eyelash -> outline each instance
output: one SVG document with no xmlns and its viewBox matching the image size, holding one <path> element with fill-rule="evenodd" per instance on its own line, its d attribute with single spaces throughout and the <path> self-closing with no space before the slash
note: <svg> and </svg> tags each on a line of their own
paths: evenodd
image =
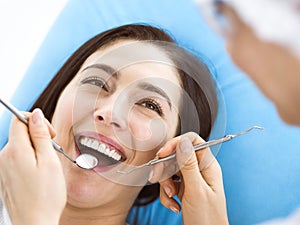
<svg viewBox="0 0 300 225">
<path fill-rule="evenodd" d="M 138 102 L 137 104 L 142 106 L 150 110 L 154 111 L 160 115 L 160 116 L 163 115 L 163 112 L 161 104 L 154 99 L 150 98 L 145 98 L 147 99 L 144 99 Z"/>
<path fill-rule="evenodd" d="M 104 90 L 108 91 L 107 86 L 106 88 L 106 83 L 107 82 L 103 81 L 104 80 L 100 78 L 95 76 L 96 77 L 90 77 L 86 78 L 80 82 L 83 84 L 87 84 L 86 83 L 97 86 L 104 89 Z"/>
</svg>

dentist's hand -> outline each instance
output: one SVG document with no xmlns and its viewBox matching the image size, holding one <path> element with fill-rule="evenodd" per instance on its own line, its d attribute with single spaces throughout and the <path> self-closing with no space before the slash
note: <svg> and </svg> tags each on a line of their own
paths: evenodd
<svg viewBox="0 0 300 225">
<path fill-rule="evenodd" d="M 164 166 L 158 164 L 153 167 L 153 174 L 149 181 L 151 182 L 155 182 L 159 181 L 161 186 L 160 195 L 161 203 L 166 207 L 177 213 L 182 209 L 183 221 L 185 225 L 203 225 L 219 225 L 228 224 L 228 221 L 226 207 L 226 201 L 223 186 L 222 174 L 221 169 L 217 161 L 208 148 L 200 151 L 195 152 L 193 146 L 204 142 L 202 138 L 195 133 L 190 132 L 175 138 L 167 142 L 164 146 L 158 153 L 158 157 L 165 157 L 176 151 L 176 158 L 179 169 L 179 173 L 177 173 L 181 178 L 180 182 L 174 180 L 168 176 L 170 178 L 165 178 L 165 170 Z M 178 202 L 173 198 L 176 194 L 181 201 L 183 207 L 181 208 Z M 166 172 L 170 175 L 169 171 Z"/>
<path fill-rule="evenodd" d="M 0 195 L 7 209 L 13 224 L 58 224 L 61 214 L 66 202 L 66 187 L 62 169 L 59 159 L 51 144 L 51 136 L 56 135 L 49 122 L 45 119 L 41 110 L 37 109 L 30 113 L 26 113 L 29 122 L 28 127 L 23 123 L 19 121 L 16 117 L 13 117 L 10 129 L 9 140 L 5 147 L 0 152 Z"/>
</svg>

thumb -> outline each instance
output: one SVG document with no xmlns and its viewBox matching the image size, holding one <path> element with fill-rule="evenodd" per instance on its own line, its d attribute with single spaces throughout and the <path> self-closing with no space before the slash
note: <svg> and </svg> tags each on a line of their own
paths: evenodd
<svg viewBox="0 0 300 225">
<path fill-rule="evenodd" d="M 34 147 L 36 156 L 38 161 L 39 157 L 40 157 L 44 154 L 50 152 L 49 149 L 53 149 L 51 141 L 51 136 L 49 132 L 48 124 L 44 121 L 46 121 L 42 112 L 40 109 L 36 109 L 32 112 L 32 116 L 29 119 L 29 131 L 33 147 Z"/>
<path fill-rule="evenodd" d="M 203 183 L 204 181 L 198 167 L 198 164 L 197 157 L 194 150 L 192 143 L 189 138 L 185 137 L 183 137 L 180 141 L 178 145 L 178 149 L 176 153 L 177 162 L 180 168 L 181 173 L 183 177 L 185 183 L 192 184 L 201 185 L 202 181 Z M 195 185 L 187 185 L 187 187 L 192 187 Z"/>
</svg>

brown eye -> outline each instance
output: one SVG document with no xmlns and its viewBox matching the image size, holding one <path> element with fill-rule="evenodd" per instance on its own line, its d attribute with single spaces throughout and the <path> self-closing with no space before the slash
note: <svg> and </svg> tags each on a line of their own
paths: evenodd
<svg viewBox="0 0 300 225">
<path fill-rule="evenodd" d="M 154 111 L 158 114 L 161 115 L 163 114 L 162 109 L 159 103 L 153 99 L 144 99 L 142 100 L 138 103 L 137 104 L 150 110 Z"/>
</svg>

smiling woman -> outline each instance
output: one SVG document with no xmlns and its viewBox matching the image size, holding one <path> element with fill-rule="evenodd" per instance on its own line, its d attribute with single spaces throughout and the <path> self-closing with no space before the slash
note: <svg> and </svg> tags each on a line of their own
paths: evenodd
<svg viewBox="0 0 300 225">
<path fill-rule="evenodd" d="M 181 199 L 184 224 L 227 224 L 227 219 L 221 172 L 217 161 L 212 158 L 208 149 L 194 153 L 193 145 L 201 143 L 208 138 L 215 120 L 217 111 L 217 101 L 214 84 L 208 69 L 201 61 L 174 43 L 170 36 L 160 29 L 145 25 L 136 25 L 132 24 L 114 28 L 98 35 L 86 42 L 69 58 L 32 107 L 32 113 L 27 113 L 29 120 L 29 131 L 15 119 L 12 122 L 12 131 L 8 142 L 0 154 L 0 164 L 6 170 L 1 170 L 1 195 L 13 223 L 31 224 L 48 222 L 54 224 L 125 224 L 128 213 L 133 205 L 147 204 L 157 198 L 159 193 L 163 204 L 177 214 L 182 208 L 173 197 L 176 195 Z M 99 161 L 98 166 L 92 170 L 83 170 L 59 155 L 54 155 L 48 144 L 50 133 L 45 128 L 43 132 L 37 130 L 43 123 L 43 116 L 38 108 L 44 112 L 45 118 L 50 121 L 57 133 L 54 140 L 61 145 L 65 152 L 74 158 L 85 153 L 95 156 Z M 176 150 L 176 159 L 170 163 L 157 165 L 162 166 L 164 171 L 159 179 L 149 168 L 125 175 L 117 171 L 142 164 L 161 154 L 170 154 Z M 29 159 L 16 155 L 12 156 L 20 145 L 34 153 Z M 204 206 L 198 203 L 210 195 L 219 205 L 211 210 L 210 205 Z M 14 190 L 23 179 L 14 179 L 26 172 L 27 181 L 20 185 L 27 191 L 25 197 L 22 190 Z M 185 182 L 172 181 L 171 175 L 178 173 Z M 158 183 L 149 185 L 148 180 L 154 182 L 154 178 L 160 181 L 161 190 Z M 215 214 L 210 217 L 213 221 L 207 221 L 206 213 Z M 49 185 L 49 176 L 56 180 Z M 27 180 L 31 178 L 36 182 L 36 186 Z M 35 205 L 34 209 L 28 210 L 28 205 Z M 41 193 L 52 194 L 50 199 Z M 67 200 L 61 195 L 66 192 Z M 39 180 L 35 173 L 41 174 Z M 200 173 L 199 166 L 204 169 Z M 41 145 L 40 140 L 45 140 Z"/>
</svg>

